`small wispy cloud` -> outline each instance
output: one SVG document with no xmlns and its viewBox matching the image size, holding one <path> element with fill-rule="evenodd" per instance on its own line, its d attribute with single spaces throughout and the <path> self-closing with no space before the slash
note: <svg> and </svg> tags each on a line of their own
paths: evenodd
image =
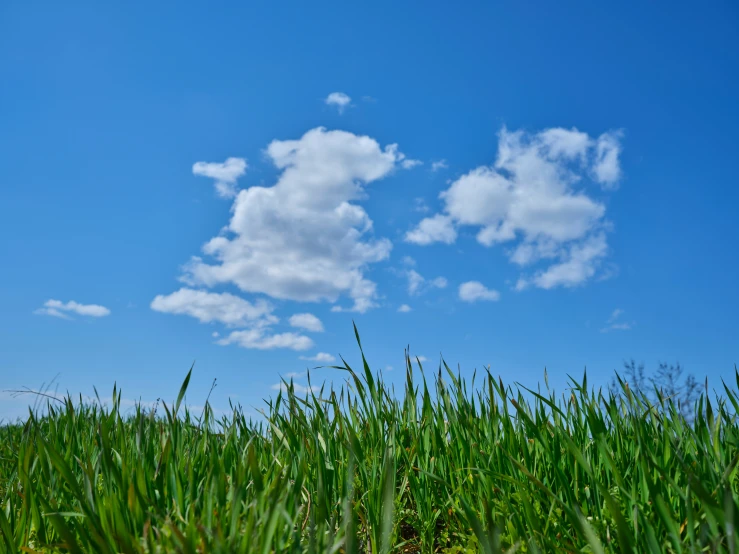
<svg viewBox="0 0 739 554">
<path fill-rule="evenodd" d="M 303 395 L 309 392 L 318 392 L 321 388 L 315 385 L 311 386 L 306 386 L 293 382 L 292 385 L 295 393 Z M 284 392 L 287 392 L 290 386 L 282 382 L 279 383 L 276 383 L 271 386 L 272 389 Z"/>
<path fill-rule="evenodd" d="M 45 302 L 42 307 L 34 311 L 34 314 L 41 315 L 46 315 L 66 319 L 72 319 L 69 314 L 71 313 L 83 316 L 96 317 L 102 317 L 110 315 L 111 311 L 106 307 L 95 304 L 83 304 L 73 301 L 64 303 L 58 300 L 50 299 Z"/>
<path fill-rule="evenodd" d="M 302 378 L 306 376 L 306 372 L 288 372 L 283 376 L 287 379 L 297 379 Z"/>
<path fill-rule="evenodd" d="M 402 304 L 397 310 L 398 312 L 403 313 L 407 313 L 412 311 L 412 308 L 407 304 Z"/>
<path fill-rule="evenodd" d="M 216 341 L 216 344 L 223 346 L 235 344 L 244 348 L 261 350 L 288 349 L 300 351 L 309 349 L 314 347 L 313 341 L 308 337 L 298 334 L 289 332 L 285 333 L 271 334 L 264 329 L 256 328 L 254 329 L 241 330 L 231 332 L 228 336 Z"/>
<path fill-rule="evenodd" d="M 198 161 L 193 165 L 192 169 L 193 175 L 208 177 L 214 179 L 216 191 L 219 197 L 224 198 L 234 198 L 237 193 L 236 183 L 239 178 L 245 174 L 247 168 L 247 164 L 245 158 L 233 157 L 229 157 L 223 163 Z"/>
<path fill-rule="evenodd" d="M 447 161 L 444 159 L 440 159 L 442 160 L 437 160 L 432 162 L 431 167 L 432 172 L 436 172 L 443 169 L 447 169 L 448 167 Z"/>
<path fill-rule="evenodd" d="M 635 322 L 628 322 L 622 321 L 622 315 L 624 314 L 624 310 L 616 307 L 613 311 L 608 319 L 607 318 L 606 325 L 599 331 L 602 333 L 606 333 L 612 331 L 623 331 L 630 330 L 635 324 Z"/>
<path fill-rule="evenodd" d="M 500 297 L 500 293 L 495 290 L 489 289 L 478 281 L 469 281 L 460 285 L 459 290 L 459 298 L 463 301 L 470 303 L 473 303 L 479 301 L 498 301 Z"/>
<path fill-rule="evenodd" d="M 415 270 L 411 269 L 404 272 L 408 280 L 408 293 L 413 296 L 422 294 L 423 293 L 434 288 L 441 289 L 446 288 L 448 282 L 446 278 L 442 277 L 438 277 L 428 280 Z"/>
<path fill-rule="evenodd" d="M 404 169 L 411 169 L 418 166 L 423 165 L 423 163 L 421 160 L 413 159 L 406 159 L 401 162 L 401 167 Z"/>
<path fill-rule="evenodd" d="M 612 313 L 607 322 L 610 323 L 614 322 L 621 315 L 624 313 L 624 310 L 617 308 Z"/>
<path fill-rule="evenodd" d="M 326 97 L 324 101 L 326 105 L 334 107 L 337 109 L 339 114 L 342 114 L 346 107 L 350 105 L 351 101 L 351 97 L 346 94 L 342 92 L 332 92 Z"/>
<path fill-rule="evenodd" d="M 299 359 L 307 361 L 322 362 L 332 362 L 336 359 L 333 355 L 324 352 L 320 352 L 315 355 L 310 357 L 306 356 L 300 356 Z"/>
<path fill-rule="evenodd" d="M 414 211 L 421 213 L 426 213 L 430 211 L 430 209 L 426 202 L 424 198 L 420 197 L 416 197 L 413 202 L 414 202 Z"/>
</svg>

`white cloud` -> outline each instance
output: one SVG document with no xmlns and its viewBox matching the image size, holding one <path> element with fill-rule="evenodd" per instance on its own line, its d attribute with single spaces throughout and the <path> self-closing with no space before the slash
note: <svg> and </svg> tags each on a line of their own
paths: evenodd
<svg viewBox="0 0 739 554">
<path fill-rule="evenodd" d="M 620 132 L 603 133 L 598 140 L 596 148 L 596 160 L 593 169 L 596 180 L 606 188 L 615 188 L 621 176 L 621 170 L 619 160 L 621 149 L 620 139 L 623 134 Z"/>
<path fill-rule="evenodd" d="M 168 295 L 157 295 L 151 303 L 151 308 L 156 311 L 173 314 L 188 315 L 197 319 L 203 323 L 218 322 L 232 326 L 252 325 L 258 323 L 264 325 L 276 324 L 278 320 L 272 313 L 274 309 L 271 303 L 261 299 L 251 303 L 237 296 L 227 293 L 216 293 L 186 288 L 181 289 Z"/>
<path fill-rule="evenodd" d="M 314 385 L 309 387 L 296 383 L 292 383 L 295 394 L 303 395 L 309 392 L 316 392 L 320 391 L 320 387 Z M 271 388 L 278 391 L 287 392 L 290 386 L 282 382 L 274 384 Z"/>
<path fill-rule="evenodd" d="M 416 271 L 412 269 L 405 271 L 405 274 L 408 279 L 408 291 L 410 295 L 418 295 L 433 288 L 445 288 L 448 283 L 444 277 L 440 277 L 430 280 L 426 279 Z"/>
<path fill-rule="evenodd" d="M 499 243 L 520 241 L 508 254 L 513 263 L 524 266 L 545 260 L 555 260 L 552 266 L 533 277 L 521 276 L 517 289 L 525 288 L 531 284 L 544 288 L 575 285 L 593 277 L 607 251 L 605 235 L 608 225 L 605 219 L 605 204 L 591 197 L 583 183 L 583 177 L 591 177 L 605 188 L 614 188 L 619 177 L 620 133 L 606 133 L 596 140 L 575 129 L 548 129 L 538 133 L 510 132 L 504 128 L 500 131 L 497 157 L 494 165 L 478 167 L 454 181 L 439 197 L 445 203 L 443 212 L 424 219 L 405 236 L 407 241 L 422 245 L 438 242 L 450 244 L 456 240 L 458 226 L 477 227 L 477 241 L 486 248 Z"/>
<path fill-rule="evenodd" d="M 290 317 L 289 322 L 292 327 L 300 328 L 308 331 L 317 332 L 323 332 L 324 328 L 322 323 L 319 318 L 312 314 L 308 313 L 299 313 L 301 314 L 296 314 Z"/>
<path fill-rule="evenodd" d="M 611 316 L 607 319 L 606 324 L 600 331 L 602 333 L 606 333 L 612 331 L 623 331 L 630 330 L 635 323 L 633 322 L 627 322 L 621 321 L 621 317 L 624 313 L 624 310 L 617 308 L 612 312 Z"/>
<path fill-rule="evenodd" d="M 65 303 L 58 300 L 50 299 L 45 302 L 42 307 L 33 312 L 38 315 L 47 315 L 64 319 L 71 319 L 68 314 L 73 313 L 78 315 L 94 317 L 102 317 L 107 316 L 112 312 L 107 308 L 101 305 L 91 304 L 86 305 L 73 301 L 69 301 Z"/>
<path fill-rule="evenodd" d="M 214 338 L 216 338 L 220 337 L 220 333 L 216 331 L 215 331 L 210 335 Z"/>
<path fill-rule="evenodd" d="M 397 310 L 398 312 L 403 313 L 407 313 L 412 311 L 412 308 L 407 304 L 402 304 Z"/>
<path fill-rule="evenodd" d="M 194 175 L 209 177 L 215 180 L 215 186 L 217 194 L 222 198 L 232 198 L 236 196 L 237 192 L 236 183 L 239 177 L 243 176 L 246 172 L 247 166 L 246 159 L 234 157 L 228 157 L 224 163 L 204 162 L 197 162 L 193 165 L 192 170 Z"/>
<path fill-rule="evenodd" d="M 422 355 L 419 356 L 418 356 L 413 357 L 419 361 L 419 362 L 423 363 L 429 360 L 424 356 Z"/>
<path fill-rule="evenodd" d="M 415 259 L 409 256 L 404 256 L 401 260 L 402 264 L 408 267 L 415 267 L 416 263 Z"/>
<path fill-rule="evenodd" d="M 417 294 L 420 287 L 425 281 L 425 280 L 417 271 L 413 270 L 408 270 L 406 274 L 408 279 L 408 290 L 409 294 L 413 295 Z"/>
<path fill-rule="evenodd" d="M 440 159 L 442 160 L 433 161 L 431 165 L 431 169 L 435 172 L 443 169 L 447 169 L 448 167 L 447 161 L 444 159 Z"/>
<path fill-rule="evenodd" d="M 446 278 L 442 277 L 439 277 L 435 278 L 429 282 L 432 287 L 437 288 L 445 288 L 448 284 L 448 282 Z"/>
<path fill-rule="evenodd" d="M 469 281 L 460 285 L 459 290 L 459 296 L 462 301 L 473 303 L 479 301 L 498 301 L 500 297 L 499 291 L 489 289 L 481 283 L 477 281 Z"/>
<path fill-rule="evenodd" d="M 300 356 L 299 359 L 309 361 L 321 362 L 325 362 L 329 363 L 335 361 L 336 358 L 332 355 L 324 352 L 320 352 L 315 355 L 310 357 Z"/>
<path fill-rule="evenodd" d="M 516 285 L 516 290 L 523 290 L 532 284 L 543 289 L 550 289 L 561 286 L 566 287 L 573 287 L 581 284 L 593 277 L 602 258 L 606 256 L 608 247 L 604 233 L 599 233 L 585 239 L 584 241 L 573 243 L 567 251 L 562 256 L 562 262 L 550 266 L 545 270 L 540 272 L 531 278 L 521 277 Z"/>
<path fill-rule="evenodd" d="M 217 341 L 218 344 L 223 346 L 233 344 L 249 349 L 267 350 L 278 349 L 289 349 L 299 351 L 307 350 L 313 347 L 314 343 L 309 337 L 291 332 L 271 334 L 266 330 L 261 328 L 254 328 L 245 330 L 233 331 L 226 337 Z"/>
<path fill-rule="evenodd" d="M 335 301 L 346 294 L 355 302 L 351 310 L 362 313 L 376 305 L 376 284 L 364 276 L 367 266 L 388 258 L 392 245 L 388 239 L 371 239 L 372 221 L 362 207 L 353 202 L 366 197 L 365 185 L 388 175 L 403 158 L 395 144 L 383 148 L 370 137 L 316 127 L 297 140 L 273 141 L 265 152 L 281 172 L 275 185 L 271 187 L 256 186 L 240 191 L 233 204 L 231 220 L 225 231 L 204 245 L 203 253 L 215 259 L 210 263 L 196 256 L 187 265 L 183 281 L 191 285 L 214 286 L 220 284 L 234 284 L 243 291 L 303 302 Z"/>
<path fill-rule="evenodd" d="M 411 169 L 418 166 L 422 165 L 423 163 L 422 161 L 414 159 L 404 159 L 401 163 L 401 167 L 404 169 Z"/>
<path fill-rule="evenodd" d="M 348 105 L 349 106 L 351 102 L 351 98 L 346 94 L 342 92 L 331 92 L 326 98 L 324 102 L 327 105 L 336 107 L 340 115 Z"/>
<path fill-rule="evenodd" d="M 457 232 L 454 226 L 452 218 L 441 214 L 437 214 L 431 217 L 425 218 L 420 222 L 416 228 L 406 233 L 405 240 L 408 242 L 420 245 L 428 245 L 437 242 L 452 244 L 457 239 Z"/>
</svg>

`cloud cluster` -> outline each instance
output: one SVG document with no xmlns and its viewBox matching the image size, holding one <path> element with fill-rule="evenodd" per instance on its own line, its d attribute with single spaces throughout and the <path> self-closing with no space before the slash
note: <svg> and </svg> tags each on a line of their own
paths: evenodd
<svg viewBox="0 0 739 554">
<path fill-rule="evenodd" d="M 394 143 L 383 148 L 372 138 L 342 131 L 330 131 L 321 127 L 310 130 L 297 140 L 271 141 L 264 153 L 280 172 L 273 186 L 254 186 L 235 193 L 229 224 L 202 247 L 203 256 L 194 256 L 185 266 L 180 280 L 188 286 L 171 294 L 157 296 L 150 306 L 157 311 L 192 316 L 204 323 L 219 322 L 229 326 L 246 328 L 232 331 L 216 343 L 257 349 L 286 348 L 305 351 L 314 345 L 310 338 L 298 333 L 273 333 L 271 327 L 280 321 L 273 314 L 274 306 L 266 300 L 248 301 L 232 294 L 205 290 L 221 286 L 235 286 L 244 293 L 259 294 L 278 300 L 337 303 L 342 297 L 349 297 L 353 304 L 345 309 L 335 304 L 334 311 L 345 310 L 362 313 L 376 306 L 377 286 L 364 275 L 369 266 L 388 257 L 392 246 L 389 240 L 372 236 L 373 222 L 358 202 L 366 198 L 366 185 L 385 177 L 407 160 Z M 196 164 L 198 174 L 209 176 L 223 183 L 234 183 L 246 168 L 229 160 L 222 164 Z M 288 318 L 291 326 L 306 331 L 321 332 L 324 324 L 312 314 L 300 313 Z"/>
<path fill-rule="evenodd" d="M 187 288 L 183 288 L 168 295 L 157 295 L 149 306 L 154 310 L 159 312 L 193 317 L 202 323 L 220 323 L 229 327 L 247 327 L 244 329 L 234 330 L 221 339 L 218 331 L 211 334 L 217 339 L 216 344 L 225 345 L 235 344 L 245 348 L 265 350 L 283 348 L 302 351 L 312 348 L 315 343 L 308 337 L 295 332 L 273 334 L 271 327 L 279 322 L 279 318 L 273 314 L 275 307 L 268 301 L 261 299 L 251 302 L 230 293 L 217 293 Z M 292 326 L 310 330 L 322 329 L 321 321 L 310 314 L 296 314 L 289 319 Z"/>
<path fill-rule="evenodd" d="M 421 245 L 440 243 L 452 244 L 456 241 L 459 227 L 477 228 L 476 240 L 486 248 L 500 243 L 518 242 L 508 256 L 513 263 L 523 267 L 545 260 L 550 262 L 550 266 L 534 274 L 521 277 L 515 287 L 520 290 L 533 285 L 542 288 L 577 285 L 592 277 L 607 252 L 605 205 L 592 197 L 583 182 L 590 180 L 606 191 L 615 188 L 621 175 L 619 160 L 620 150 L 620 132 L 610 132 L 594 138 L 575 129 L 554 128 L 531 134 L 523 131 L 511 132 L 504 128 L 500 131 L 497 157 L 493 166 L 477 167 L 456 180 L 439 195 L 444 204 L 443 212 L 425 218 L 406 234 L 405 241 Z"/>
<path fill-rule="evenodd" d="M 388 175 L 404 157 L 395 144 L 382 148 L 373 138 L 316 127 L 297 140 L 273 141 L 266 150 L 267 155 L 281 172 L 275 184 L 270 187 L 256 186 L 240 191 L 234 202 L 231 220 L 225 231 L 205 244 L 203 251 L 213 262 L 195 256 L 187 265 L 184 281 L 192 285 L 211 287 L 223 284 L 234 284 L 244 292 L 265 294 L 273 298 L 304 302 L 337 301 L 341 295 L 348 295 L 353 301 L 352 311 L 364 312 L 375 306 L 376 284 L 363 276 L 367 266 L 388 258 L 392 245 L 389 240 L 371 238 L 372 221 L 364 209 L 354 202 L 365 197 L 365 185 Z"/>
<path fill-rule="evenodd" d="M 83 304 L 73 301 L 64 302 L 54 299 L 50 299 L 45 302 L 42 307 L 33 312 L 38 315 L 46 315 L 66 319 L 73 319 L 68 315 L 71 313 L 83 316 L 94 317 L 102 317 L 107 316 L 112 312 L 104 306 L 93 304 Z"/>
</svg>

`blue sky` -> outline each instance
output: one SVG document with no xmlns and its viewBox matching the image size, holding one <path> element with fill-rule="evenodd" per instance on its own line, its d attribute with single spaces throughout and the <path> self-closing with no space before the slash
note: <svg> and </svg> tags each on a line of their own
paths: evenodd
<svg viewBox="0 0 739 554">
<path fill-rule="evenodd" d="M 253 412 L 283 375 L 321 364 L 304 358 L 342 355 L 353 365 L 358 359 L 351 323 L 356 320 L 370 363 L 400 384 L 405 345 L 435 368 L 440 355 L 467 376 L 486 365 L 508 382 L 538 383 L 545 367 L 557 387 L 587 366 L 591 383 L 605 383 L 628 357 L 655 368 L 659 361 L 679 361 L 700 379 L 732 378 L 739 357 L 736 152 L 739 121 L 739 12 L 732 2 L 613 3 L 469 2 L 458 8 L 446 2 L 375 3 L 223 2 L 217 9 L 193 2 L 53 3 L 4 2 L 0 10 L 0 307 L 0 390 L 37 386 L 57 376 L 58 390 L 92 396 L 94 386 L 106 396 L 116 381 L 128 399 L 173 398 L 191 362 L 196 361 L 188 402 L 201 404 L 214 377 L 219 381 L 211 399 L 216 408 L 227 408 L 229 396 Z M 0 420 L 23 415 L 28 400 L 0 393 Z M 337 371 L 316 370 L 312 380 L 342 380 Z"/>
</svg>

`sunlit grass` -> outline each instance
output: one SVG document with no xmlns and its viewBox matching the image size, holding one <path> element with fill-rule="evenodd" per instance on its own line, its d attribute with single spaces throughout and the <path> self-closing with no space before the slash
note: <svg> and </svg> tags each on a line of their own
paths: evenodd
<svg viewBox="0 0 739 554">
<path fill-rule="evenodd" d="M 264 420 L 252 422 L 239 411 L 217 419 L 208 405 L 203 413 L 191 414 L 182 403 L 190 375 L 185 379 L 176 402 L 153 411 L 140 407 L 125 415 L 120 408 L 121 391 L 115 391 L 110 407 L 50 402 L 44 415 L 31 415 L 25 424 L 0 427 L 0 552 L 146 553 L 165 552 L 547 552 L 734 552 L 737 546 L 739 437 L 737 391 L 726 387 L 711 401 L 703 394 L 687 420 L 670 398 L 655 406 L 622 383 L 618 394 L 590 390 L 584 377 L 561 396 L 509 386 L 487 372 L 468 384 L 445 365 L 430 380 L 407 359 L 405 393 L 396 396 L 361 356 L 365 366 L 357 371 L 343 364 L 349 382 L 341 388 L 297 395 L 291 386 L 268 403 Z"/>
</svg>

